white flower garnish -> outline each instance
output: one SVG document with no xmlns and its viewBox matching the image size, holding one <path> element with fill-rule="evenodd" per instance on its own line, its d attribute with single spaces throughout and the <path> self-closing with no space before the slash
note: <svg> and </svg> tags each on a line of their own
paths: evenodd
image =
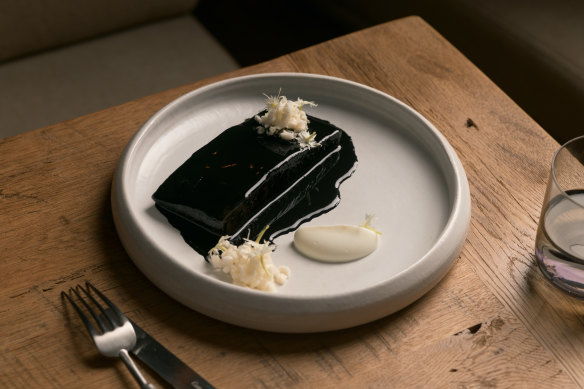
<svg viewBox="0 0 584 389">
<path fill-rule="evenodd" d="M 230 275 L 234 284 L 259 290 L 266 291 L 275 291 L 275 284 L 283 285 L 289 277 L 290 271 L 289 267 L 283 266 L 277 267 L 272 261 L 271 254 L 276 247 L 268 243 L 259 243 L 262 233 L 255 242 L 245 238 L 244 243 L 238 246 L 231 243 L 228 236 L 222 236 L 216 246 L 209 251 L 209 259 L 213 267 Z"/>
<path fill-rule="evenodd" d="M 306 106 L 317 106 L 314 102 L 298 99 L 295 101 L 290 101 L 284 96 L 276 95 L 278 96 L 270 96 L 266 95 L 266 112 L 263 116 L 257 115 L 253 118 L 261 125 L 257 127 L 257 132 L 261 134 L 266 133 L 272 136 L 278 136 L 282 139 L 289 141 L 296 140 L 301 147 L 315 147 L 321 145 L 314 140 L 316 133 L 310 133 L 308 129 L 308 119 L 303 107 Z"/>
<path fill-rule="evenodd" d="M 306 132 L 302 132 L 298 138 L 297 139 L 301 147 L 315 147 L 320 146 L 320 143 L 319 143 L 314 140 L 316 135 L 316 132 L 310 133 L 309 134 L 307 130 Z"/>
<path fill-rule="evenodd" d="M 364 220 L 359 226 L 370 230 L 374 232 L 378 235 L 382 235 L 382 233 L 372 227 L 373 221 L 376 217 L 374 214 L 366 214 Z"/>
</svg>

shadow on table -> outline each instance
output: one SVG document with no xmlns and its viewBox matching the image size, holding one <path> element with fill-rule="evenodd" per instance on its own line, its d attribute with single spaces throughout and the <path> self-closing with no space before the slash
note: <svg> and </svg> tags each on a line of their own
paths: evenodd
<svg viewBox="0 0 584 389">
<path fill-rule="evenodd" d="M 539 269 L 535 254 L 530 254 L 531 264 L 525 276 L 526 288 L 526 292 L 523 297 L 525 304 L 523 308 L 529 322 L 533 322 L 534 327 L 538 326 L 549 332 L 549 336 L 560 333 L 568 339 L 582 338 L 584 342 L 584 301 L 568 295 L 557 288 L 548 281 Z"/>
</svg>

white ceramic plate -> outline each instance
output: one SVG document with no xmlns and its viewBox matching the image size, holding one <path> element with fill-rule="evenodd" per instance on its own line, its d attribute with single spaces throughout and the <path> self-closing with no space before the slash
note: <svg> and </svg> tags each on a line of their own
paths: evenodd
<svg viewBox="0 0 584 389">
<path fill-rule="evenodd" d="M 341 79 L 317 75 L 292 73 L 274 73 L 234 78 L 195 90 L 170 103 L 146 122 L 130 141 L 121 158 L 112 189 L 112 204 L 115 223 L 122 242 L 130 256 L 139 268 L 155 285 L 180 302 L 208 316 L 241 326 L 277 332 L 311 332 L 341 329 L 365 323 L 388 315 L 410 304 L 432 288 L 447 272 L 461 249 L 470 221 L 470 198 L 467 180 L 461 163 L 444 137 L 422 116 L 401 102 L 381 92 L 363 85 Z M 239 123 L 263 109 L 265 94 L 277 95 L 280 90 L 283 96 L 315 101 L 319 107 L 307 109 L 308 113 L 330 121 L 343 129 L 352 137 L 359 163 L 355 174 L 341 185 L 341 204 L 331 212 L 313 220 L 311 224 L 359 224 L 367 212 L 376 214 L 375 228 L 382 232 L 378 249 L 366 258 L 351 263 L 329 264 L 308 260 L 293 249 L 293 233 L 276 238 L 277 250 L 273 257 L 275 264 L 290 266 L 292 273 L 288 282 L 273 293 L 256 291 L 232 285 L 212 270 L 210 265 L 183 241 L 180 235 L 155 208 L 151 196 L 158 186 L 196 150 L 228 127 Z"/>
</svg>

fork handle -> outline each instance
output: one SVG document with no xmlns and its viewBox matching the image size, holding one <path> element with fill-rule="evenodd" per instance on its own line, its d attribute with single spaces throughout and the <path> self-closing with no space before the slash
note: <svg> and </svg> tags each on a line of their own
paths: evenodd
<svg viewBox="0 0 584 389">
<path fill-rule="evenodd" d="M 139 384 L 141 389 L 157 389 L 153 384 L 147 382 L 147 381 L 134 362 L 131 358 L 127 350 L 122 348 L 118 354 L 131 373 Z"/>
</svg>

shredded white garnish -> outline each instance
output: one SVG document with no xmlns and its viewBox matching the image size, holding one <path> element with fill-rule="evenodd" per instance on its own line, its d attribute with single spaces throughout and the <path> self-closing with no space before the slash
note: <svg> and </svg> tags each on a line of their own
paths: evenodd
<svg viewBox="0 0 584 389">
<path fill-rule="evenodd" d="M 276 266 L 272 261 L 271 254 L 276 247 L 268 243 L 261 243 L 247 239 L 239 246 L 233 244 L 228 240 L 230 236 L 222 236 L 216 246 L 209 251 L 209 259 L 213 267 L 230 275 L 234 284 L 254 289 L 265 291 L 275 291 L 275 285 L 284 285 L 290 274 L 290 269 L 285 266 Z"/>
<path fill-rule="evenodd" d="M 321 145 L 315 141 L 315 133 L 310 133 L 308 127 L 309 120 L 303 108 L 305 105 L 316 107 L 315 103 L 310 101 L 306 101 L 299 98 L 295 101 L 290 101 L 284 96 L 276 95 L 278 96 L 270 96 L 266 95 L 266 112 L 263 116 L 257 115 L 253 118 L 261 125 L 257 127 L 257 132 L 261 134 L 266 133 L 272 136 L 278 136 L 282 139 L 289 141 L 296 140 L 301 147 L 315 147 Z"/>
</svg>

